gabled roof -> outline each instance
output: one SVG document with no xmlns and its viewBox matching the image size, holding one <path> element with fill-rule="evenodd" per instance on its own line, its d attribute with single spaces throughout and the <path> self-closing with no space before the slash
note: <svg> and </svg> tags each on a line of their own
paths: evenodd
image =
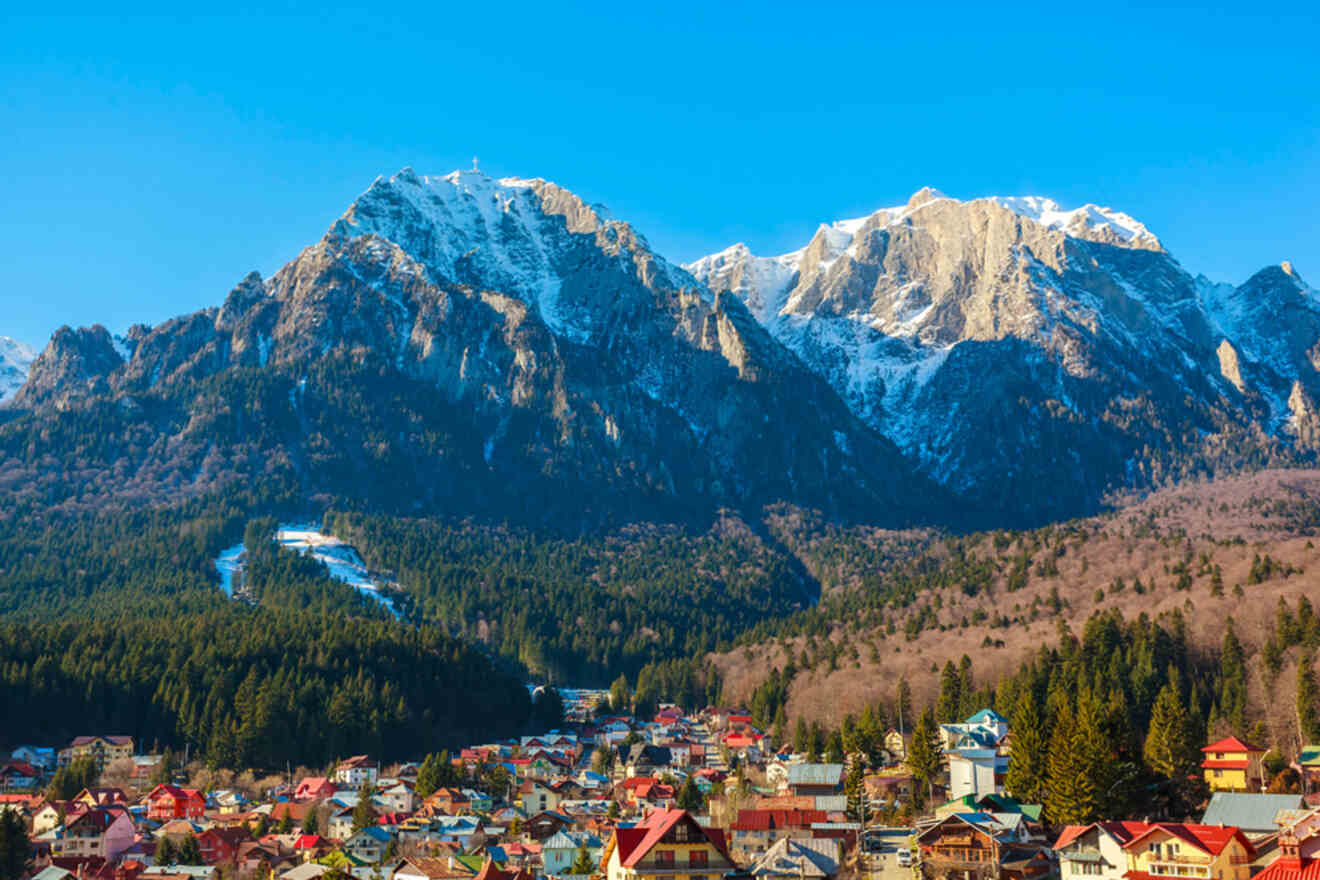
<svg viewBox="0 0 1320 880">
<path fill-rule="evenodd" d="M 1236 736 L 1230 736 L 1202 748 L 1202 752 L 1263 752 L 1264 749 L 1244 742 Z"/>
<path fill-rule="evenodd" d="M 1250 854 L 1255 850 L 1239 828 L 1179 823 L 1153 823 L 1122 846 L 1127 850 L 1137 846 L 1152 834 L 1162 831 L 1211 855 L 1217 855 L 1236 838 Z"/>
<path fill-rule="evenodd" d="M 1007 720 L 990 708 L 986 708 L 979 711 L 965 720 L 965 724 L 973 725 L 982 724 L 1007 724 Z"/>
<path fill-rule="evenodd" d="M 630 829 L 616 829 L 616 840 L 621 864 L 626 867 L 633 867 L 653 849 L 673 827 L 681 821 L 690 821 L 725 858 L 729 859 L 725 846 L 722 832 L 700 826 L 686 811 L 679 809 L 655 811 L 646 821 Z"/>
<path fill-rule="evenodd" d="M 1280 811 L 1300 809 L 1305 803 L 1301 794 L 1258 794 L 1223 792 L 1215 792 L 1212 797 L 1209 805 L 1202 819 L 1202 824 L 1208 826 L 1216 825 L 1235 826 L 1247 832 L 1270 833 L 1278 830 L 1274 820 Z"/>
<path fill-rule="evenodd" d="M 787 780 L 789 785 L 827 785 L 836 786 L 840 783 L 843 773 L 843 765 L 822 763 L 812 764 L 789 764 Z"/>
</svg>

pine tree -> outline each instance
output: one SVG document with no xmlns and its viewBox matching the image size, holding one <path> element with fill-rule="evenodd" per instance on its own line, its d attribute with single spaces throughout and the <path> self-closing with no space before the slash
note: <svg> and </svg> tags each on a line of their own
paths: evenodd
<svg viewBox="0 0 1320 880">
<path fill-rule="evenodd" d="M 795 723 L 792 747 L 794 752 L 800 754 L 805 753 L 808 747 L 809 739 L 809 735 L 807 725 L 804 719 L 799 716 Z"/>
<path fill-rule="evenodd" d="M 156 865 L 173 865 L 176 861 L 176 856 L 174 846 L 170 838 L 166 836 L 161 838 L 157 844 L 153 860 Z"/>
<path fill-rule="evenodd" d="M 198 842 L 194 834 L 188 834 L 182 841 L 178 849 L 176 859 L 178 864 L 189 866 L 199 866 L 203 863 Z"/>
<path fill-rule="evenodd" d="M 0 812 L 0 880 L 19 880 L 26 875 L 30 847 L 26 824 L 17 810 L 7 809 Z"/>
<path fill-rule="evenodd" d="M 942 765 L 938 728 L 929 705 L 922 713 L 913 732 L 911 744 L 908 749 L 908 766 L 915 780 L 926 785 L 928 795 L 933 798 L 933 783 Z"/>
<path fill-rule="evenodd" d="M 1317 687 L 1317 682 L 1314 667 L 1314 657 L 1308 653 L 1299 660 L 1296 703 L 1299 731 L 1303 743 L 1311 743 L 1320 741 L 1320 691 Z"/>
<path fill-rule="evenodd" d="M 424 759 L 418 771 L 415 789 L 418 796 L 425 799 L 435 792 L 441 785 L 439 760 L 436 754 L 430 752 Z"/>
<path fill-rule="evenodd" d="M 1033 691 L 1029 687 L 1022 690 L 1012 717 L 1013 743 L 1005 784 L 1008 794 L 1024 803 L 1043 804 L 1048 785 L 1050 746 L 1049 734 Z"/>
<path fill-rule="evenodd" d="M 1143 751 L 1143 759 L 1153 771 L 1171 780 L 1183 779 L 1195 772 L 1199 757 L 1198 742 L 1194 739 L 1193 726 L 1183 699 L 1176 673 L 1158 694 L 1154 704 Z"/>
<path fill-rule="evenodd" d="M 303 818 L 300 829 L 302 834 L 307 835 L 315 835 L 319 834 L 318 808 L 316 804 L 310 804 Z"/>
<path fill-rule="evenodd" d="M 896 720 L 899 732 L 905 736 L 914 724 L 911 689 L 906 678 L 901 678 L 897 687 L 895 702 L 895 710 L 898 716 Z"/>
<path fill-rule="evenodd" d="M 586 847 L 579 847 L 568 873 L 572 875 L 582 876 L 592 874 L 596 869 L 596 865 Z"/>
<path fill-rule="evenodd" d="M 961 698 L 960 680 L 957 671 L 951 660 L 946 662 L 942 671 L 940 690 L 936 710 L 937 722 L 944 724 L 956 723 L 960 720 Z"/>
<path fill-rule="evenodd" d="M 1096 816 L 1099 794 L 1095 781 L 1090 775 L 1090 746 L 1085 741 L 1075 713 L 1071 706 L 1064 703 L 1054 721 L 1048 765 L 1048 786 L 1045 799 L 1045 808 L 1049 821 L 1057 825 L 1070 824 L 1086 824 Z"/>
<path fill-rule="evenodd" d="M 869 797 L 865 789 L 864 778 L 864 769 L 861 761 L 854 761 L 850 767 L 845 782 L 845 794 L 847 801 L 847 814 L 854 821 L 860 824 L 863 829 L 868 826 L 871 818 L 871 813 Z"/>
<path fill-rule="evenodd" d="M 702 813 L 705 808 L 705 797 L 701 791 L 696 785 L 693 776 L 689 775 L 677 793 L 676 802 L 677 807 L 692 813 Z"/>
<path fill-rule="evenodd" d="M 609 695 L 611 710 L 616 713 L 627 711 L 630 705 L 631 693 L 626 676 L 622 674 L 611 684 Z"/>
<path fill-rule="evenodd" d="M 976 704 L 978 696 L 975 692 L 974 680 L 972 670 L 972 659 L 965 653 L 961 658 L 958 670 L 960 703 L 958 715 L 960 720 L 970 716 L 982 707 Z"/>
<path fill-rule="evenodd" d="M 1217 702 L 1220 716 L 1226 720 L 1235 734 L 1241 736 L 1246 734 L 1247 677 L 1244 650 L 1235 633 L 1232 617 L 1227 620 L 1227 626 L 1221 649 L 1220 662 L 1220 678 Z"/>
<path fill-rule="evenodd" d="M 356 832 L 376 824 L 376 814 L 372 802 L 373 790 L 370 784 L 364 784 L 358 793 L 358 801 L 352 813 L 353 820 L 351 829 Z"/>
</svg>

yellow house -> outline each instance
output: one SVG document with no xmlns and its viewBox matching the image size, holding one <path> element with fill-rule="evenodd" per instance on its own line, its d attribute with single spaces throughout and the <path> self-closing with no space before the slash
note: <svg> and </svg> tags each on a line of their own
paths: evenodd
<svg viewBox="0 0 1320 880">
<path fill-rule="evenodd" d="M 133 740 L 131 736 L 79 736 L 73 740 L 69 747 L 60 753 L 61 764 L 66 765 L 89 758 L 94 761 L 99 771 L 103 771 L 105 767 L 117 760 L 131 758 L 133 754 Z"/>
<path fill-rule="evenodd" d="M 672 809 L 653 812 L 645 821 L 634 827 L 616 829 L 602 853 L 601 863 L 605 868 L 606 880 L 717 880 L 736 866 L 728 853 L 723 831 L 702 827 L 685 810 Z"/>
<path fill-rule="evenodd" d="M 1123 876 L 1129 880 L 1249 880 L 1254 853 L 1252 846 L 1240 829 L 1232 826 L 1173 823 L 1157 823 L 1147 826 L 1123 845 L 1128 860 L 1128 870 Z"/>
<path fill-rule="evenodd" d="M 1265 750 L 1246 743 L 1233 735 L 1202 748 L 1205 758 L 1202 762 L 1205 780 L 1212 791 L 1260 791 L 1263 787 L 1263 776 L 1262 761 Z"/>
</svg>

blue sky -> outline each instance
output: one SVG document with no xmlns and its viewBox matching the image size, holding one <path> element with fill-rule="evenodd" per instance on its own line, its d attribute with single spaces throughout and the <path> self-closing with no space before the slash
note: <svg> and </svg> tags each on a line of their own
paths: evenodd
<svg viewBox="0 0 1320 880">
<path fill-rule="evenodd" d="M 1073 208 L 1090 200 L 1126 211 L 1146 223 L 1187 267 L 1238 282 L 1263 265 L 1287 259 L 1320 288 L 1320 29 L 1311 4 L 1037 4 L 518 3 L 390 4 L 386 10 L 306 4 L 227 5 L 225 17 L 180 16 L 177 4 L 134 16 L 62 5 L 62 19 L 5 15 L 0 45 L 0 166 L 7 169 L 0 238 L 6 245 L 6 285 L 0 295 L 0 332 L 40 346 L 58 325 L 102 323 L 115 330 L 216 304 L 250 268 L 269 274 L 317 238 L 375 177 L 409 165 L 424 173 L 444 173 L 480 157 L 483 171 L 551 178 L 629 219 L 670 259 L 687 260 L 741 240 L 761 254 L 799 247 L 819 223 L 902 202 L 925 184 L 955 196 L 1040 194 Z"/>
</svg>

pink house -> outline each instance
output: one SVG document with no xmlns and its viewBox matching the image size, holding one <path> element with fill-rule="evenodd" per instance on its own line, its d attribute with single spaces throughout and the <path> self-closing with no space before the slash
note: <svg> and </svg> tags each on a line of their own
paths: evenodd
<svg viewBox="0 0 1320 880">
<path fill-rule="evenodd" d="M 134 845 L 135 839 L 135 829 L 127 811 L 121 808 L 94 808 L 81 813 L 67 821 L 52 843 L 52 855 L 63 857 L 86 858 L 102 858 L 109 862 L 114 861 L 122 853 Z"/>
</svg>

